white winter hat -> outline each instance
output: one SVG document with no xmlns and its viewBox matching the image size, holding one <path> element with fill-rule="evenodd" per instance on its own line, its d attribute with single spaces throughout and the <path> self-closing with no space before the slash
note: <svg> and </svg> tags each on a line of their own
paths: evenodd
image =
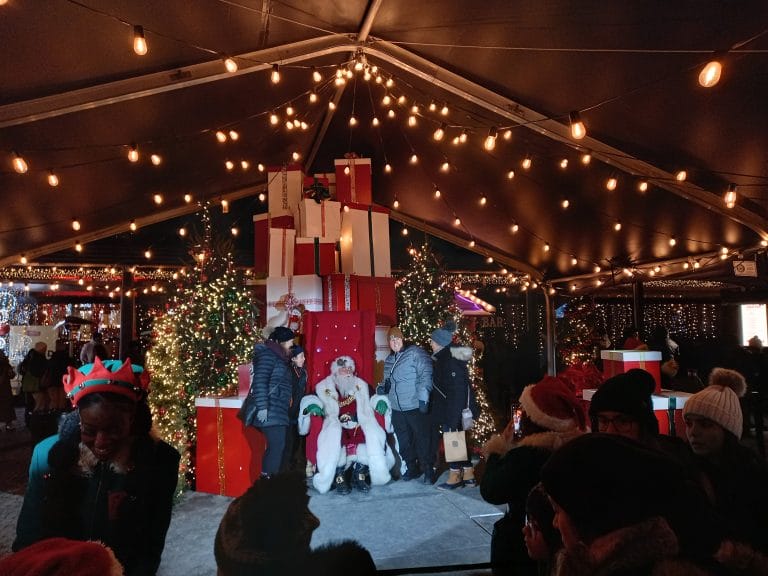
<svg viewBox="0 0 768 576">
<path fill-rule="evenodd" d="M 701 391 L 688 398 L 683 408 L 683 415 L 694 414 L 710 419 L 718 424 L 738 438 L 742 436 L 743 417 L 739 399 L 746 392 L 746 384 L 743 376 L 736 371 L 723 368 L 714 368 L 710 375 L 707 387 Z"/>
</svg>

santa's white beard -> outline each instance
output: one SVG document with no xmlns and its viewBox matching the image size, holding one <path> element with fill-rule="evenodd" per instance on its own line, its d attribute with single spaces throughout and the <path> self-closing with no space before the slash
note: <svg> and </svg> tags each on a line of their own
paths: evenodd
<svg viewBox="0 0 768 576">
<path fill-rule="evenodd" d="M 355 383 L 356 377 L 353 375 L 342 375 L 338 374 L 334 376 L 334 381 L 337 389 L 342 397 L 347 397 L 351 395 L 355 392 Z"/>
</svg>

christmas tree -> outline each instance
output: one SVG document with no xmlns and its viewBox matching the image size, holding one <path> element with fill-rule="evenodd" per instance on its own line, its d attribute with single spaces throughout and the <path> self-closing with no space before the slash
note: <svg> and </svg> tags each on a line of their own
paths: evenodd
<svg viewBox="0 0 768 576">
<path fill-rule="evenodd" d="M 601 334 L 598 328 L 600 321 L 595 305 L 589 297 L 578 297 L 567 303 L 563 317 L 558 326 L 557 348 L 559 365 L 562 368 L 587 363 L 594 359 L 595 350 L 601 339 Z"/>
<path fill-rule="evenodd" d="M 237 366 L 249 361 L 253 345 L 255 317 L 250 295 L 244 288 L 243 278 L 233 269 L 231 262 L 231 242 L 216 238 L 213 232 L 208 204 L 202 207 L 202 233 L 193 236 L 191 253 L 195 256 L 195 269 L 178 288 L 177 294 L 172 297 L 164 314 L 156 317 L 153 326 L 154 343 L 147 357 L 147 366 L 152 376 L 150 400 L 156 427 L 162 438 L 177 448 L 182 455 L 179 489 L 194 481 L 193 450 L 196 441 L 195 398 L 199 396 L 229 396 L 237 394 Z"/>
</svg>

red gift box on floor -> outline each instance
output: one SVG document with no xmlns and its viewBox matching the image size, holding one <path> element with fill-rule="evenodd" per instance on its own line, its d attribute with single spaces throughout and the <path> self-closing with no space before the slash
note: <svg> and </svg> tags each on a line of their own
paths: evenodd
<svg viewBox="0 0 768 576">
<path fill-rule="evenodd" d="M 336 188 L 336 198 L 339 202 L 346 203 L 372 204 L 372 199 L 371 177 L 372 171 L 370 158 L 345 158 L 335 160 Z"/>
<path fill-rule="evenodd" d="M 330 375 L 330 363 L 340 356 L 351 356 L 355 362 L 357 376 L 363 379 L 373 388 L 376 384 L 373 380 L 375 353 L 375 314 L 371 311 L 340 311 L 338 312 L 305 312 L 304 317 L 304 344 L 308 374 L 308 390 L 313 391 L 317 382 Z"/>
<path fill-rule="evenodd" d="M 377 324 L 386 325 L 397 325 L 396 310 L 396 302 L 395 279 L 390 277 L 376 277 L 360 276 L 356 277 L 358 289 L 358 308 L 361 310 L 373 310 L 376 314 L 376 320 Z"/>
<path fill-rule="evenodd" d="M 271 213 L 253 215 L 255 244 L 254 261 L 254 274 L 259 277 L 274 276 L 286 276 L 292 274 L 293 266 L 295 232 L 293 228 L 294 222 L 293 216 L 275 216 Z M 285 268 L 290 264 L 290 268 Z"/>
<path fill-rule="evenodd" d="M 341 205 L 339 202 L 324 200 L 319 203 L 312 199 L 305 199 L 301 200 L 298 206 L 298 232 L 301 237 L 320 237 L 335 241 L 340 238 L 341 228 Z"/>
<path fill-rule="evenodd" d="M 242 495 L 259 477 L 261 470 L 261 462 L 265 447 L 263 435 L 253 427 L 246 427 L 236 416 L 242 404 L 243 396 L 226 398 L 200 397 L 195 400 L 197 419 L 196 474 L 196 491 L 235 497 Z"/>
<path fill-rule="evenodd" d="M 358 309 L 358 298 L 357 277 L 346 274 L 331 274 L 323 277 L 322 284 L 322 294 L 323 310 L 328 311 L 349 311 Z"/>
<path fill-rule="evenodd" d="M 342 212 L 340 248 L 341 258 L 341 273 L 368 276 L 391 276 L 391 267 L 389 227 L 389 210 L 379 206 L 363 206 L 359 204 L 346 204 Z"/>
<path fill-rule="evenodd" d="M 656 383 L 655 393 L 661 392 L 661 374 L 660 369 L 661 353 L 657 351 L 617 350 L 601 350 L 601 357 L 603 364 L 603 372 L 606 379 L 634 368 L 640 368 L 645 370 L 653 376 Z"/>
<path fill-rule="evenodd" d="M 280 167 L 267 167 L 268 209 L 274 216 L 288 215 L 293 216 L 299 202 L 303 198 L 304 176 L 301 166 L 297 164 L 293 164 Z"/>
<path fill-rule="evenodd" d="M 314 274 L 322 276 L 335 273 L 336 269 L 336 242 L 327 238 L 308 238 L 298 237 L 296 241 L 294 252 L 294 275 L 301 275 Z"/>
</svg>

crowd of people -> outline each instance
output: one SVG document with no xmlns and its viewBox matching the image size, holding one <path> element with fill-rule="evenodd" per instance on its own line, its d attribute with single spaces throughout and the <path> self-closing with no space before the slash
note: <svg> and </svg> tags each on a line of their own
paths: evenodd
<svg viewBox="0 0 768 576">
<path fill-rule="evenodd" d="M 506 507 L 506 513 L 494 526 L 489 554 L 493 573 L 521 576 L 768 575 L 768 462 L 740 441 L 745 428 L 742 400 L 749 384 L 742 372 L 718 366 L 683 406 L 686 439 L 661 434 L 653 407 L 654 375 L 635 368 L 603 381 L 587 404 L 581 399 L 568 371 L 525 386 L 519 396 L 520 417 L 480 447 L 485 470 L 477 478 L 470 454 L 449 463 L 441 491 L 476 485 L 483 500 Z M 479 410 L 467 370 L 473 348 L 454 343 L 456 326 L 449 322 L 431 332 L 431 353 L 407 341 L 399 327 L 390 327 L 382 381 L 374 386 L 357 375 L 354 358 L 342 354 L 330 363 L 330 374 L 308 391 L 305 352 L 291 329 L 279 326 L 254 348 L 251 386 L 239 415 L 245 425 L 257 427 L 267 440 L 259 479 L 227 508 L 216 534 L 213 551 L 220 576 L 314 572 L 376 574 L 371 554 L 356 541 L 343 541 L 312 549 L 309 541 L 320 522 L 308 508 L 307 477 L 318 494 L 366 492 L 396 479 L 436 484 L 441 463 L 441 434 L 468 429 Z M 140 365 L 98 358 L 80 367 L 66 366 L 62 390 L 73 409 L 61 420 L 57 434 L 34 446 L 28 487 L 18 521 L 14 554 L 0 560 L 0 573 L 26 575 L 67 546 L 99 563 L 103 574 L 154 575 L 159 565 L 169 525 L 180 454 L 152 433 L 152 418 L 147 401 L 149 377 Z M 13 369 L 0 357 L 0 378 L 13 378 Z"/>
</svg>

